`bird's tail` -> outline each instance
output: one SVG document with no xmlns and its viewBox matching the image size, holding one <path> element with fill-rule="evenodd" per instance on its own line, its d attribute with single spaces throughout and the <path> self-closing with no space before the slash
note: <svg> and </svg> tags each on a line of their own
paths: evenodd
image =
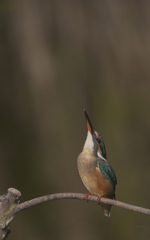
<svg viewBox="0 0 150 240">
<path fill-rule="evenodd" d="M 111 209 L 111 205 L 106 204 L 108 205 L 104 204 L 102 204 L 103 211 L 105 216 L 110 217 L 111 215 L 110 211 Z"/>
</svg>

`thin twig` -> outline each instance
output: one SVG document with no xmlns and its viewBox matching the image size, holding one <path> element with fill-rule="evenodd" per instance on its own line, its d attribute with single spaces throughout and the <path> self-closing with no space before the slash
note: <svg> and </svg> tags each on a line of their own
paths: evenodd
<svg viewBox="0 0 150 240">
<path fill-rule="evenodd" d="M 18 212 L 30 207 L 44 202 L 49 201 L 60 199 L 76 199 L 85 200 L 85 194 L 77 193 L 55 193 L 57 194 L 52 194 L 36 198 L 25 202 L 20 204 L 17 204 L 14 210 L 13 214 L 19 213 Z M 114 205 L 114 206 L 123 208 L 128 210 L 145 214 L 150 215 L 150 209 L 148 209 L 132 205 L 124 203 L 119 201 L 106 198 L 102 197 L 100 200 L 101 203 L 109 204 Z M 93 201 L 97 202 L 97 197 L 92 195 L 93 196 L 89 196 L 88 199 L 89 201 Z"/>
</svg>

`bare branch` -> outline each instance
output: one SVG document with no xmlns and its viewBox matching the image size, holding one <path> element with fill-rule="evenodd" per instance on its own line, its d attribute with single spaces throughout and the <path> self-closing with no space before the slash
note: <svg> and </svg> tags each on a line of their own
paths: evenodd
<svg viewBox="0 0 150 240">
<path fill-rule="evenodd" d="M 21 196 L 21 192 L 13 188 L 8 188 L 8 193 L 0 197 L 0 240 L 4 240 L 10 232 L 9 227 L 10 223 L 13 219 L 15 215 L 16 214 L 21 211 L 32 206 L 48 201 L 50 201 L 60 199 L 76 199 L 85 200 L 85 194 L 77 193 L 58 193 L 40 197 L 30 200 L 20 204 L 19 203 Z M 118 201 L 110 199 L 104 198 L 104 197 L 100 199 L 101 204 L 102 203 L 109 204 L 129 210 L 145 214 L 150 215 L 150 209 L 148 209 L 128 204 Z M 98 198 L 98 197 L 92 195 L 88 197 L 88 200 L 97 202 Z"/>
<path fill-rule="evenodd" d="M 10 232 L 9 225 L 12 220 L 13 220 L 14 216 L 14 212 L 15 206 L 19 203 L 21 196 L 21 192 L 16 189 L 12 188 L 9 188 L 7 194 L 1 196 L 0 199 L 0 239 L 2 239 L 2 240 L 6 238 Z"/>
<path fill-rule="evenodd" d="M 30 207 L 44 202 L 49 201 L 60 199 L 76 199 L 85 200 L 85 194 L 77 193 L 55 193 L 57 194 L 52 194 L 45 196 L 39 197 L 25 202 L 17 205 L 14 210 L 14 214 L 18 213 L 18 212 Z M 145 214 L 150 215 L 150 209 L 148 209 L 132 205 L 124 203 L 119 201 L 106 198 L 101 198 L 100 202 L 102 203 L 114 205 L 114 206 L 126 209 L 132 211 L 141 213 Z M 97 202 L 98 197 L 94 196 L 89 196 L 88 199 L 89 201 L 93 201 Z"/>
</svg>

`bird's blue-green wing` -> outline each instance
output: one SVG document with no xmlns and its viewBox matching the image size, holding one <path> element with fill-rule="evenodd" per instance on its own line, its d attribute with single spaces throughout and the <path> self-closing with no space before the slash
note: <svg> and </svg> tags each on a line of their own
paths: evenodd
<svg viewBox="0 0 150 240">
<path fill-rule="evenodd" d="M 115 191 L 115 187 L 117 183 L 117 179 L 114 171 L 110 164 L 106 161 L 99 159 L 98 162 L 98 166 L 100 169 L 105 178 L 109 179 L 112 183 L 114 188 L 114 192 Z"/>
</svg>

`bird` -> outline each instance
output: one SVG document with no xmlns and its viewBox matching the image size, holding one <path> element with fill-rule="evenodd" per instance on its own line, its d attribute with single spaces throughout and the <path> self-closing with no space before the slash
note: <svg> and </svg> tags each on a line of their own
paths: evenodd
<svg viewBox="0 0 150 240">
<path fill-rule="evenodd" d="M 109 198 L 111 199 L 115 199 L 115 192 L 117 181 L 117 179 L 115 173 L 113 169 L 106 159 L 107 159 L 106 152 L 106 150 L 104 142 L 101 136 L 98 132 L 93 129 L 91 122 L 87 113 L 85 109 L 84 110 L 87 128 L 88 129 L 87 136 L 82 152 L 79 155 L 77 159 L 77 165 L 79 173 L 80 176 L 83 183 L 89 192 L 85 196 L 85 198 L 88 202 L 88 197 L 89 195 L 93 195 L 98 196 L 98 202 L 102 207 L 105 216 L 110 217 L 110 215 L 111 205 L 101 203 L 100 201 L 101 197 Z"/>
</svg>

